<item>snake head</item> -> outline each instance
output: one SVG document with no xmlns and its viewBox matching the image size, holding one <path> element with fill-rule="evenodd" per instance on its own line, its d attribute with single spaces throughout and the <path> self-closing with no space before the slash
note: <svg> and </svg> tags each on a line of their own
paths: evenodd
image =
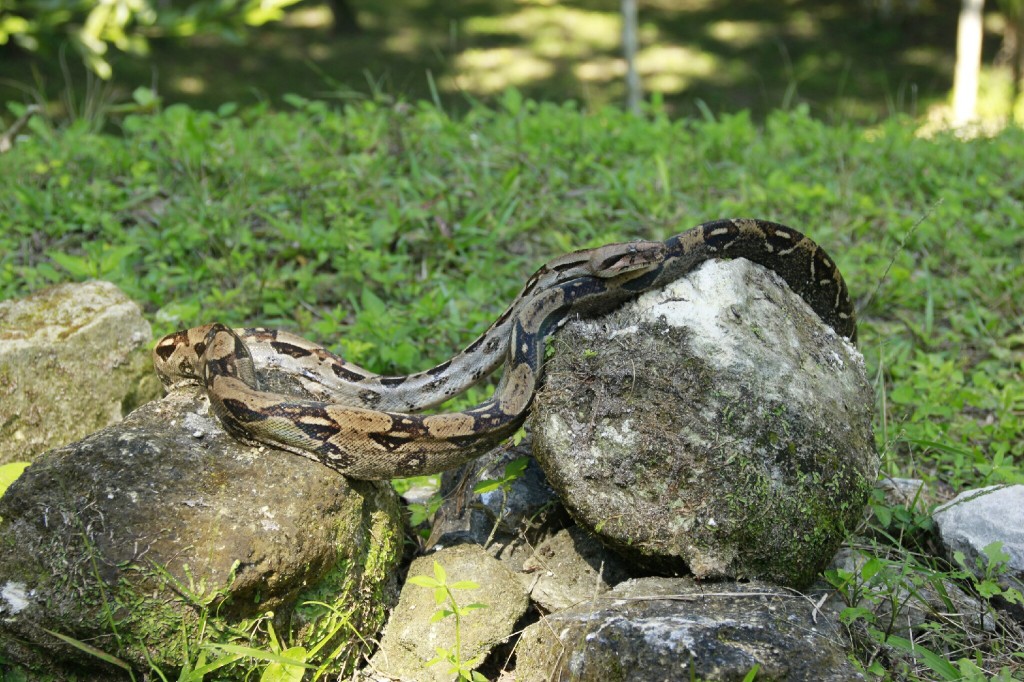
<svg viewBox="0 0 1024 682">
<path fill-rule="evenodd" d="M 178 331 L 163 337 L 156 344 L 153 350 L 153 360 L 156 371 L 161 381 L 168 390 L 181 385 L 193 385 L 202 383 L 201 370 L 201 360 L 205 352 L 207 333 L 213 325 L 206 325 L 201 327 Z"/>
<path fill-rule="evenodd" d="M 663 242 L 647 241 L 630 242 L 611 244 L 593 249 L 588 264 L 592 275 L 604 278 L 611 278 L 627 273 L 636 273 L 640 274 L 658 266 L 666 259 L 666 247 Z"/>
</svg>

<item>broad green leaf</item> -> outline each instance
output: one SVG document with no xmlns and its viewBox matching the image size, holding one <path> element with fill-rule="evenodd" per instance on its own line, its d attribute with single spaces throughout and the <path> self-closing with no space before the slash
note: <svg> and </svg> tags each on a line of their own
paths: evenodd
<svg viewBox="0 0 1024 682">
<path fill-rule="evenodd" d="M 453 584 L 449 584 L 449 588 L 453 589 L 464 590 L 474 590 L 479 589 L 480 585 L 473 581 L 465 580 L 467 581 L 459 581 Z"/>
<path fill-rule="evenodd" d="M 307 658 L 308 654 L 304 647 L 298 646 L 283 650 L 281 654 L 285 658 L 301 662 L 299 665 L 279 662 L 272 662 L 265 669 L 260 678 L 260 682 L 301 682 L 305 673 L 304 668 L 309 668 L 313 666 L 303 666 Z"/>
<path fill-rule="evenodd" d="M 227 652 L 258 659 L 293 666 L 298 666 L 308 669 L 314 669 L 314 666 L 307 664 L 303 661 L 290 658 L 283 655 L 260 649 L 229 644 L 207 643 L 202 646 L 207 648 L 218 649 Z"/>
</svg>

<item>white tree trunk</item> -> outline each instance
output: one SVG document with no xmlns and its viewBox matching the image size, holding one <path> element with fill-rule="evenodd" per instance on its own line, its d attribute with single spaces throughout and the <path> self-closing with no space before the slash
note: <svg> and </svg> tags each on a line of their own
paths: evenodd
<svg viewBox="0 0 1024 682">
<path fill-rule="evenodd" d="M 963 126 L 975 118 L 981 58 L 982 38 L 982 13 L 984 0 L 963 0 L 958 24 L 957 47 L 953 93 L 953 126 Z"/>
<path fill-rule="evenodd" d="M 627 106 L 629 111 L 635 114 L 639 114 L 642 97 L 641 83 L 636 67 L 636 56 L 638 49 L 638 29 L 637 6 L 636 0 L 621 0 L 621 8 L 623 20 L 623 42 L 624 56 L 627 67 L 626 79 L 627 91 Z"/>
</svg>

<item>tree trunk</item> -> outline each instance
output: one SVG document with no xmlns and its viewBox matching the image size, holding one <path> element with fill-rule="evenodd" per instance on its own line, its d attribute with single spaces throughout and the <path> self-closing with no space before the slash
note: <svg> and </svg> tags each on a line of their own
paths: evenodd
<svg viewBox="0 0 1024 682">
<path fill-rule="evenodd" d="M 354 34 L 359 33 L 361 29 L 358 23 L 357 16 L 355 12 L 349 4 L 347 0 L 330 0 L 330 5 L 333 17 L 333 31 L 335 35 Z"/>
<path fill-rule="evenodd" d="M 627 91 L 627 109 L 634 114 L 639 114 L 642 97 L 641 83 L 636 67 L 636 54 L 638 50 L 638 25 L 636 0 L 621 0 L 621 8 L 623 20 L 623 44 L 624 56 L 627 67 L 626 79 Z"/>
<path fill-rule="evenodd" d="M 958 24 L 957 49 L 953 93 L 953 124 L 958 127 L 970 122 L 975 116 L 981 58 L 982 34 L 982 13 L 984 0 L 963 0 Z"/>
</svg>

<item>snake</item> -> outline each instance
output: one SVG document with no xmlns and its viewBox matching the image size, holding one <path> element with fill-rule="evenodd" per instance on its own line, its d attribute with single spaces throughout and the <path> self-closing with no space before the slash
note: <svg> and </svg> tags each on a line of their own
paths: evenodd
<svg viewBox="0 0 1024 682">
<path fill-rule="evenodd" d="M 856 344 L 856 314 L 845 282 L 834 261 L 819 244 L 795 229 L 770 221 L 746 218 L 706 222 L 665 240 L 616 243 L 574 252 L 553 259 L 536 271 L 504 312 L 464 350 L 428 370 L 402 376 L 376 375 L 297 335 L 285 331 L 263 328 L 233 329 L 217 322 L 175 332 L 158 340 L 152 356 L 158 375 L 168 390 L 195 385 L 205 389 L 213 412 L 230 435 L 245 443 L 270 446 L 305 456 L 353 479 L 381 480 L 441 472 L 480 456 L 517 431 L 524 422 L 543 373 L 546 338 L 571 316 L 596 317 L 649 290 L 661 288 L 710 259 L 745 258 L 777 273 L 834 332 Z M 502 375 L 491 397 L 463 411 L 422 414 L 418 412 L 438 406 L 486 377 L 502 365 Z M 294 378 L 307 397 L 273 392 L 262 387 L 256 367 L 276 369 Z"/>
</svg>

